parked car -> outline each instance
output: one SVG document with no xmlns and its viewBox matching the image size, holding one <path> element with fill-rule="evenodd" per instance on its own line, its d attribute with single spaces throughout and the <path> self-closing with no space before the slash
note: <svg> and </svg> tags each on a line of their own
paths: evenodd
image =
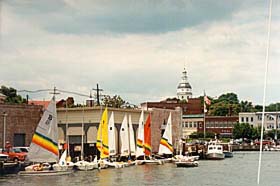
<svg viewBox="0 0 280 186">
<path fill-rule="evenodd" d="M 27 153 L 25 152 L 23 152 L 19 149 L 15 149 L 11 148 L 8 152 L 5 148 L 5 150 L 2 150 L 2 154 L 5 154 L 9 156 L 9 160 L 16 161 L 14 162 L 20 161 L 24 161 L 27 155 Z"/>
<path fill-rule="evenodd" d="M 29 149 L 29 147 L 13 147 L 13 149 L 16 149 L 14 150 L 24 152 L 28 153 Z"/>
<path fill-rule="evenodd" d="M 4 154 L 0 153 L 0 161 L 2 161 L 7 162 L 9 157 L 7 154 Z"/>
<path fill-rule="evenodd" d="M 271 145 L 273 143 L 271 141 L 267 140 L 263 140 L 262 143 L 264 145 Z M 256 141 L 258 142 L 255 142 L 255 145 L 260 145 L 260 141 Z"/>
</svg>

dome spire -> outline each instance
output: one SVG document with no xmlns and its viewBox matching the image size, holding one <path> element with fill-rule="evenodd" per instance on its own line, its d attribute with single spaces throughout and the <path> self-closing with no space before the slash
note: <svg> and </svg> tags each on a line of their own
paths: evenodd
<svg viewBox="0 0 280 186">
<path fill-rule="evenodd" d="M 192 88 L 189 82 L 188 81 L 187 73 L 186 68 L 185 66 L 184 69 L 182 73 L 182 76 L 181 81 L 178 86 L 177 89 L 177 95 L 178 99 L 183 100 L 189 101 L 187 100 L 192 97 Z"/>
</svg>

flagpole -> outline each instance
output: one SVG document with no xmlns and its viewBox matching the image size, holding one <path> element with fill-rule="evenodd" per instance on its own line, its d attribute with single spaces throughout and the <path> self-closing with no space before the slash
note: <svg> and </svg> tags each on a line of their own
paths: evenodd
<svg viewBox="0 0 280 186">
<path fill-rule="evenodd" d="M 206 117 L 205 113 L 206 107 L 205 103 L 205 99 L 206 93 L 205 95 L 205 91 L 204 89 L 204 93 L 203 102 L 204 106 L 203 110 L 204 116 L 204 122 L 203 120 L 204 124 L 204 140 L 206 137 L 206 124 L 205 115 Z"/>
</svg>

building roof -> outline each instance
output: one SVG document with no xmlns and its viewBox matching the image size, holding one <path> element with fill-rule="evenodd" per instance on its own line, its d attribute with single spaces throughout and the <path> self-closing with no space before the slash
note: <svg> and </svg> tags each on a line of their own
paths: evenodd
<svg viewBox="0 0 280 186">
<path fill-rule="evenodd" d="M 50 101 L 35 100 L 30 100 L 29 99 L 28 104 L 35 105 L 40 105 L 44 107 L 46 109 L 48 106 L 50 102 Z"/>
<path fill-rule="evenodd" d="M 192 88 L 190 84 L 188 82 L 186 83 L 180 83 L 177 88 L 179 89 L 182 88 L 190 88 L 191 89 Z"/>
</svg>

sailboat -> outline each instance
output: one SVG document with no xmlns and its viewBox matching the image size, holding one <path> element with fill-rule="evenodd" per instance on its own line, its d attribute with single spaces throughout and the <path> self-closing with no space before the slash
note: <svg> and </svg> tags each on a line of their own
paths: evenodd
<svg viewBox="0 0 280 186">
<path fill-rule="evenodd" d="M 172 125 L 171 118 L 171 114 L 170 112 L 168 119 L 166 127 L 163 135 L 160 141 L 159 150 L 158 154 L 161 156 L 166 156 L 164 155 L 172 156 L 173 154 L 172 136 Z M 165 162 L 168 162 L 172 160 L 171 158 L 170 158 L 161 159 Z"/>
<path fill-rule="evenodd" d="M 100 154 L 100 158 L 98 162 L 100 166 L 100 168 L 107 168 L 108 166 L 106 159 L 110 158 L 109 157 L 109 152 L 108 135 L 108 111 L 107 107 L 106 107 L 102 115 L 98 129 L 97 136 L 97 141 L 96 145 L 98 150 L 99 150 Z"/>
<path fill-rule="evenodd" d="M 135 149 L 134 134 L 132 126 L 131 116 L 129 114 L 129 119 L 127 119 L 127 114 L 125 114 L 122 123 L 120 132 L 121 144 L 122 144 L 121 149 L 121 156 L 129 157 L 127 163 L 124 163 L 124 166 L 128 166 L 133 165 L 136 163 L 132 161 L 131 160 L 131 156 L 132 154 L 135 155 Z"/>
<path fill-rule="evenodd" d="M 135 150 L 136 152 L 135 141 L 135 137 L 133 128 L 131 115 L 129 115 L 128 125 L 129 131 L 129 143 L 130 147 L 129 151 L 130 149 L 130 154 L 131 156 L 135 156 L 136 154 Z"/>
<path fill-rule="evenodd" d="M 29 175 L 59 175 L 68 174 L 72 171 L 58 170 L 53 170 L 50 163 L 54 163 L 58 162 L 59 158 L 58 137 L 57 115 L 55 97 L 53 97 L 43 115 L 37 127 L 32 139 L 32 140 L 26 160 L 30 162 L 37 163 L 29 166 L 25 168 L 25 171 L 20 171 L 19 174 L 28 176 Z"/>
<path fill-rule="evenodd" d="M 144 160 L 144 150 L 143 146 L 144 140 L 144 111 L 142 110 L 139 120 L 138 129 L 138 134 L 136 144 L 136 159 L 141 159 L 142 156 Z"/>
<path fill-rule="evenodd" d="M 127 158 L 130 154 L 129 149 L 129 142 L 128 127 L 127 114 L 125 114 L 122 122 L 120 131 L 121 147 L 121 156 L 126 156 Z"/>
<path fill-rule="evenodd" d="M 67 159 L 67 150 L 64 150 L 64 151 L 61 156 L 58 163 L 53 165 L 53 169 L 58 171 L 63 170 L 72 170 L 74 166 L 74 163 L 73 162 L 69 162 L 65 159 Z"/>
<path fill-rule="evenodd" d="M 144 150 L 144 160 L 138 160 L 137 162 L 138 166 L 140 164 L 147 164 L 145 163 L 152 164 L 162 164 L 164 163 L 160 160 L 155 159 L 151 157 L 152 150 L 151 145 L 151 114 L 149 114 L 146 120 L 144 127 L 144 146 L 143 144 Z"/>
<path fill-rule="evenodd" d="M 82 132 L 81 141 L 81 161 L 79 161 L 74 164 L 77 170 L 85 171 L 92 170 L 95 168 L 97 169 L 98 168 L 98 164 L 95 157 L 95 160 L 93 162 L 89 162 L 84 160 L 84 147 L 83 149 L 84 143 L 84 136 L 83 138 L 84 134 L 84 105 L 83 108 L 83 112 L 82 127 L 81 127 L 82 129 L 81 134 Z"/>
</svg>

